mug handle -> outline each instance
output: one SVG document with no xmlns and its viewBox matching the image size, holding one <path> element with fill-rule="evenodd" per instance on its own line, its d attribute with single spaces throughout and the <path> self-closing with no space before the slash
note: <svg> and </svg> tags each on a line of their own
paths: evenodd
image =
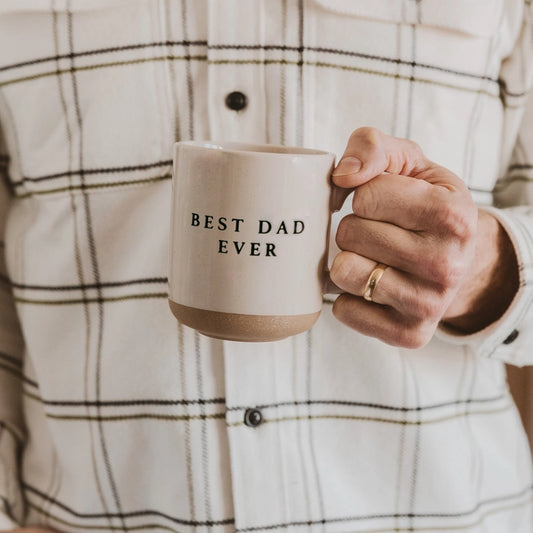
<svg viewBox="0 0 533 533">
<path fill-rule="evenodd" d="M 340 211 L 346 199 L 357 187 L 349 188 L 342 188 L 331 183 L 332 189 L 330 199 L 330 214 Z M 340 288 L 331 280 L 328 266 L 329 258 L 328 260 L 329 245 L 330 231 L 328 227 L 328 234 L 324 275 L 324 282 L 322 290 L 322 295 L 331 294 L 340 294 L 346 292 Z"/>
</svg>

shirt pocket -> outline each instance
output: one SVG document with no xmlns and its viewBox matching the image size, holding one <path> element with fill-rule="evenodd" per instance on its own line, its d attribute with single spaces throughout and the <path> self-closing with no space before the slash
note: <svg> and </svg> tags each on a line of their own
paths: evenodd
<svg viewBox="0 0 533 533">
<path fill-rule="evenodd" d="M 7 131 L 11 141 L 11 157 L 19 163 L 11 165 L 11 178 L 14 191 L 18 196 L 35 196 L 43 200 L 60 195 L 103 192 L 118 188 L 141 185 L 170 179 L 170 125 L 162 107 L 158 81 L 164 74 L 161 67 L 166 51 L 159 34 L 158 10 L 153 3 L 139 0 L 56 0 L 53 4 L 48 0 L 1 0 L 0 5 L 0 94 L 9 112 L 2 113 L 2 122 L 8 122 Z"/>
<path fill-rule="evenodd" d="M 52 8 L 58 11 L 70 11 L 72 12 L 87 11 L 98 9 L 107 9 L 110 7 L 124 5 L 132 2 L 132 0 L 71 0 L 69 4 L 66 0 L 57 0 L 53 3 L 49 0 L 3 0 L 0 3 L 0 15 L 3 13 L 29 12 L 50 12 Z"/>
<path fill-rule="evenodd" d="M 480 37 L 488 37 L 493 36 L 498 27 L 503 13 L 503 0 L 426 0 L 422 2 L 408 1 L 374 0 L 370 2 L 366 0 L 314 0 L 319 6 L 328 11 L 346 15 L 392 23 L 405 23 L 445 29 Z"/>
<path fill-rule="evenodd" d="M 496 177 L 502 121 L 502 110 L 498 80 L 502 57 L 502 39 L 504 22 L 513 15 L 509 4 L 501 0 L 433 0 L 394 2 L 387 0 L 314 0 L 315 18 L 312 26 L 313 54 L 309 62 L 319 65 L 308 81 L 316 101 L 315 116 L 323 123 L 313 129 L 312 143 L 341 154 L 351 132 L 360 126 L 373 126 L 392 136 L 411 138 L 420 144 L 428 157 L 453 171 L 472 184 L 491 183 Z"/>
</svg>

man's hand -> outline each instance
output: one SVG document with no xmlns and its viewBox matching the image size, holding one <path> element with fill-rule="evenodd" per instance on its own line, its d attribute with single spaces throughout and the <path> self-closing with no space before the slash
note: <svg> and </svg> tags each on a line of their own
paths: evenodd
<svg viewBox="0 0 533 533">
<path fill-rule="evenodd" d="M 335 257 L 330 274 L 332 281 L 344 291 L 335 302 L 333 312 L 340 321 L 364 334 L 378 338 L 390 344 L 411 348 L 421 347 L 431 339 L 441 320 L 464 333 L 476 331 L 496 320 L 507 308 L 518 287 L 518 270 L 513 249 L 506 234 L 494 217 L 477 209 L 465 184 L 452 172 L 426 159 L 419 146 L 408 140 L 390 137 L 372 128 L 360 128 L 352 134 L 342 159 L 333 174 L 333 182 L 341 188 L 356 188 L 353 201 L 353 213 L 342 220 L 337 230 L 337 243 L 342 251 Z M 379 262 L 388 266 L 372 295 L 373 302 L 363 300 L 362 296 L 368 277 Z"/>
</svg>

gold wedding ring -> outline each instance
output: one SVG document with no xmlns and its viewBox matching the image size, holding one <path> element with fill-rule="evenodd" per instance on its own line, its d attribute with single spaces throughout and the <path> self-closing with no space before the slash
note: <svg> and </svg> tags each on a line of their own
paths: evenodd
<svg viewBox="0 0 533 533">
<path fill-rule="evenodd" d="M 370 274 L 365 286 L 363 293 L 363 298 L 368 301 L 373 302 L 373 294 L 386 269 L 389 267 L 387 265 L 380 263 L 375 267 Z"/>
</svg>

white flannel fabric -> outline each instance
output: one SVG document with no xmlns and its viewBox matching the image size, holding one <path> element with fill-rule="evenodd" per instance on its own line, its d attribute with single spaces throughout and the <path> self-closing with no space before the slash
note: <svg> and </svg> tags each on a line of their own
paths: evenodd
<svg viewBox="0 0 533 533">
<path fill-rule="evenodd" d="M 533 49 L 530 2 L 512 0 L 0 0 L 0 165 L 3 175 L 0 210 L 0 529 L 35 523 L 62 531 L 276 532 L 422 532 L 533 533 L 533 480 L 530 451 L 506 384 L 504 363 L 533 364 L 533 106 L 526 107 L 533 74 Z M 480 205 L 492 210 L 512 237 L 520 267 L 520 290 L 500 321 L 467 338 L 440 331 L 424 349 L 408 351 L 365 337 L 336 322 L 326 300 L 319 322 L 310 332 L 275 343 L 253 344 L 216 341 L 176 323 L 167 306 L 167 267 L 172 143 L 178 139 L 207 139 L 298 145 L 342 153 L 350 132 L 360 126 L 374 126 L 389 134 L 416 140 L 430 158 L 461 176 Z M 248 96 L 248 107 L 237 112 L 225 106 L 226 95 L 237 90 Z M 255 428 L 243 423 L 248 408 L 260 409 L 264 421 Z"/>
</svg>

